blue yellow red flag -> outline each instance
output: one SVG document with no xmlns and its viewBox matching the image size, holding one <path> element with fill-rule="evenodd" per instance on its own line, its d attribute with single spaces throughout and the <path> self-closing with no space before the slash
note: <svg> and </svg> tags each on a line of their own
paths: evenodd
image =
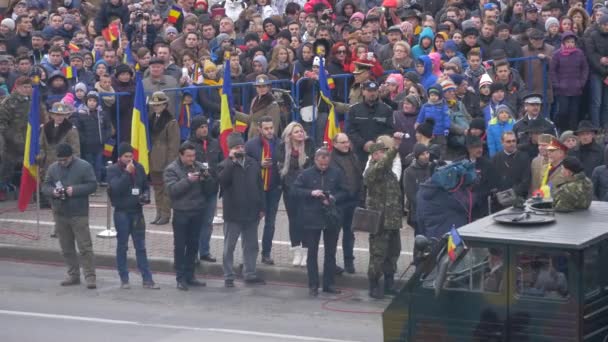
<svg viewBox="0 0 608 342">
<path fill-rule="evenodd" d="M 232 103 L 232 90 L 230 68 L 230 58 L 225 58 L 225 63 L 221 96 L 220 117 L 220 134 L 219 138 L 220 144 L 225 157 L 229 155 L 229 149 L 227 143 L 227 136 L 235 130 L 232 119 L 231 109 L 233 108 Z"/>
<path fill-rule="evenodd" d="M 323 141 L 328 143 L 326 144 L 331 151 L 332 145 L 332 141 L 335 136 L 339 133 L 341 133 L 341 129 L 336 115 L 334 105 L 331 100 L 330 84 L 328 80 L 328 76 L 326 73 L 323 59 L 321 59 L 319 69 L 319 76 L 320 98 L 326 103 L 329 108 L 329 113 L 326 125 L 324 132 L 324 137 Z M 333 84 L 333 79 L 331 79 L 331 84 Z"/>
<path fill-rule="evenodd" d="M 448 255 L 450 259 L 452 262 L 456 260 L 457 255 L 456 254 L 456 250 L 458 246 L 462 245 L 464 246 L 463 240 L 462 239 L 454 226 L 452 226 L 448 238 L 448 243 L 447 247 Z"/>
<path fill-rule="evenodd" d="M 138 66 L 136 66 L 136 83 L 134 105 L 132 118 L 131 135 L 131 144 L 133 148 L 134 159 L 142 165 L 146 173 L 149 174 L 149 164 L 150 140 L 148 128 L 148 118 L 145 94 L 143 85 L 142 76 Z"/>
<path fill-rule="evenodd" d="M 39 170 L 37 164 L 36 158 L 40 151 L 39 139 L 40 133 L 40 92 L 38 82 L 34 82 L 31 105 L 29 110 L 24 155 L 18 202 L 18 207 L 21 212 L 25 211 L 29 204 L 33 194 L 37 189 L 37 183 L 39 180 Z"/>
</svg>

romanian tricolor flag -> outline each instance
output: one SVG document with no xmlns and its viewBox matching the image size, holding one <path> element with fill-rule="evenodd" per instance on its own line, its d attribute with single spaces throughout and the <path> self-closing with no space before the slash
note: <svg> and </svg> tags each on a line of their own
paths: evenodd
<svg viewBox="0 0 608 342">
<path fill-rule="evenodd" d="M 111 23 L 108 27 L 102 30 L 102 35 L 107 42 L 111 43 L 118 39 L 120 34 L 120 29 L 117 23 Z"/>
<path fill-rule="evenodd" d="M 36 164 L 36 158 L 40 150 L 39 140 L 40 132 L 40 91 L 37 79 L 33 89 L 31 105 L 28 116 L 28 123 L 26 133 L 25 150 L 24 155 L 22 172 L 18 202 L 18 207 L 21 212 L 26 210 L 34 192 L 36 192 L 39 179 L 39 170 Z"/>
<path fill-rule="evenodd" d="M 96 50 L 95 50 L 91 52 L 93 58 L 93 62 L 95 63 L 100 60 L 102 59 L 102 53 L 100 51 Z"/>
<path fill-rule="evenodd" d="M 221 96 L 220 127 L 220 135 L 219 140 L 224 156 L 229 156 L 229 149 L 227 143 L 227 138 L 234 130 L 231 113 L 232 105 L 232 90 L 231 85 L 230 62 L 230 58 L 224 58 L 225 62 L 223 82 L 222 91 L 220 95 Z"/>
<path fill-rule="evenodd" d="M 274 148 L 274 144 L 261 136 L 262 146 L 262 156 L 261 160 L 272 159 L 273 155 Z M 268 191 L 270 189 L 270 185 L 272 174 L 272 170 L 269 166 L 269 168 L 262 168 L 261 172 L 262 176 L 264 191 Z"/>
<path fill-rule="evenodd" d="M 248 125 L 247 123 L 237 120 L 236 119 L 235 126 L 234 130 L 237 132 L 241 133 L 245 133 L 247 129 Z"/>
<path fill-rule="evenodd" d="M 453 263 L 456 260 L 457 256 L 456 252 L 458 246 L 462 245 L 465 248 L 464 242 L 458 233 L 454 226 L 452 226 L 448 237 L 447 251 L 450 259 Z"/>
<path fill-rule="evenodd" d="M 110 138 L 104 143 L 103 156 L 107 158 L 111 158 L 116 144 L 116 140 L 114 138 Z"/>
<path fill-rule="evenodd" d="M 182 9 L 178 6 L 173 4 L 168 14 L 167 20 L 169 24 L 174 24 L 178 21 L 182 14 Z"/>
<path fill-rule="evenodd" d="M 146 100 L 141 73 L 139 70 L 139 65 L 136 65 L 136 83 L 134 104 L 131 129 L 131 144 L 133 148 L 134 159 L 142 165 L 146 173 L 149 174 L 149 162 L 150 142 L 148 128 L 148 118 L 146 104 Z"/>
<path fill-rule="evenodd" d="M 81 48 L 77 45 L 73 43 L 69 43 L 68 48 L 70 52 L 78 52 L 80 49 Z"/>
<path fill-rule="evenodd" d="M 546 166 L 546 167 L 544 171 L 543 176 L 541 183 L 541 187 L 533 192 L 533 197 L 538 197 L 544 199 L 550 199 L 551 197 L 552 183 L 548 181 L 552 167 L 550 163 Z"/>
<path fill-rule="evenodd" d="M 66 66 L 68 67 L 63 67 L 62 70 L 63 75 L 68 79 L 70 79 L 74 78 L 75 71 L 73 67 L 71 66 Z"/>
<path fill-rule="evenodd" d="M 123 57 L 123 63 L 128 65 L 132 66 L 135 64 L 135 60 L 134 60 L 132 51 L 131 46 L 131 42 L 129 41 L 126 46 L 124 50 Z"/>
<path fill-rule="evenodd" d="M 341 129 L 335 113 L 334 105 L 331 101 L 330 86 L 328 82 L 328 78 L 324 66 L 324 62 L 323 59 L 320 60 L 319 77 L 320 98 L 328 105 L 329 109 L 329 113 L 325 129 L 323 142 L 327 142 L 330 151 L 332 147 L 332 139 L 339 133 L 341 133 Z M 331 79 L 333 85 L 333 79 L 329 78 Z"/>
</svg>

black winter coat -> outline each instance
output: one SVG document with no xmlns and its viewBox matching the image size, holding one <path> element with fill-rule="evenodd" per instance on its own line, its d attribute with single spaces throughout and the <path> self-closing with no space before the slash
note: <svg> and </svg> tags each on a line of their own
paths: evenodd
<svg viewBox="0 0 608 342">
<path fill-rule="evenodd" d="M 530 187 L 531 175 L 531 162 L 528 156 L 525 152 L 517 151 L 511 155 L 507 155 L 504 150 L 497 153 L 491 160 L 492 166 L 494 173 L 490 176 L 494 183 L 495 188 L 499 191 L 502 191 L 513 188 L 516 194 L 526 199 Z"/>
<path fill-rule="evenodd" d="M 358 103 L 350 107 L 348 115 L 349 124 L 347 129 L 347 133 L 351 140 L 355 151 L 360 161 L 367 161 L 367 153 L 362 149 L 367 141 L 375 141 L 378 136 L 386 134 L 392 135 L 393 131 L 393 112 L 390 106 L 379 100 L 370 105 L 365 102 Z"/>
<path fill-rule="evenodd" d="M 603 165 L 595 168 L 592 175 L 591 179 L 593 184 L 593 190 L 594 194 L 593 195 L 594 199 L 601 201 L 608 202 L 608 165 Z"/>
<path fill-rule="evenodd" d="M 208 163 L 210 173 L 211 177 L 208 190 L 217 194 L 219 187 L 217 171 L 219 163 L 224 159 L 222 151 L 218 141 L 212 138 L 208 135 L 204 140 L 197 138 L 195 133 L 191 131 L 191 135 L 188 140 L 191 143 L 195 146 L 196 156 L 196 161 L 203 163 Z M 192 130 L 195 131 L 194 127 Z"/>
<path fill-rule="evenodd" d="M 102 152 L 104 144 L 111 135 L 111 128 L 112 130 L 110 114 L 107 112 L 99 109 L 92 113 L 88 108 L 81 110 L 72 116 L 70 119 L 72 123 L 78 130 L 80 141 L 81 154 L 90 153 L 98 153 Z"/>
<path fill-rule="evenodd" d="M 583 145 L 579 145 L 578 149 L 573 151 L 570 154 L 578 158 L 581 162 L 584 168 L 585 175 L 590 178 L 595 168 L 604 164 L 604 152 L 602 148 L 598 143 L 592 142 L 591 144 Z"/>
<path fill-rule="evenodd" d="M 140 203 L 140 195 L 133 195 L 133 189 L 138 189 L 139 194 L 149 193 L 149 183 L 143 166 L 135 161 L 133 161 L 136 170 L 134 176 L 125 170 L 125 166 L 119 162 L 109 167 L 107 171 L 108 193 L 113 207 L 117 210 L 132 212 L 142 212 L 142 206 Z"/>
<path fill-rule="evenodd" d="M 326 224 L 323 213 L 323 205 L 321 199 L 312 197 L 311 192 L 318 189 L 329 192 L 335 198 L 338 208 L 348 196 L 348 192 L 344 182 L 344 176 L 339 169 L 330 166 L 327 170 L 323 171 L 319 170 L 315 165 L 301 172 L 294 184 L 293 194 L 300 200 L 299 217 L 301 224 L 304 229 L 321 229 L 326 228 Z M 328 227 L 332 229 L 338 227 Z"/>
<path fill-rule="evenodd" d="M 223 201 L 223 217 L 225 221 L 229 221 L 243 223 L 249 223 L 259 220 L 259 214 L 265 210 L 264 192 L 261 174 L 261 167 L 253 158 L 246 156 L 245 159 L 244 167 L 229 158 L 221 162 L 218 167 L 218 177 L 222 191 Z"/>
</svg>

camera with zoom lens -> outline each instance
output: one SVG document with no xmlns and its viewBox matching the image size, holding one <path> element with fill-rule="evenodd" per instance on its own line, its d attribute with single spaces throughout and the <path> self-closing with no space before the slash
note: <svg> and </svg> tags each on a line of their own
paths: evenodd
<svg viewBox="0 0 608 342">
<path fill-rule="evenodd" d="M 150 204 L 151 203 L 150 192 L 148 191 L 144 192 L 139 196 L 139 203 L 142 205 Z"/>
<path fill-rule="evenodd" d="M 58 195 L 58 198 L 63 201 L 67 200 L 67 191 L 65 187 L 59 187 L 61 188 L 56 188 L 56 191 Z"/>
<path fill-rule="evenodd" d="M 245 152 L 241 152 L 239 151 L 234 153 L 234 157 L 237 159 L 244 159 L 245 157 Z"/>
</svg>

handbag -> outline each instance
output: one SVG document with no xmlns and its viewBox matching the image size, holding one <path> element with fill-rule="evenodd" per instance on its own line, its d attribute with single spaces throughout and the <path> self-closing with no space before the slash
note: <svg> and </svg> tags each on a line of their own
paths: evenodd
<svg viewBox="0 0 608 342">
<path fill-rule="evenodd" d="M 380 227 L 382 217 L 382 213 L 380 211 L 368 209 L 360 207 L 356 207 L 354 212 L 351 226 L 353 231 L 366 232 L 372 234 L 376 234 Z"/>
</svg>

